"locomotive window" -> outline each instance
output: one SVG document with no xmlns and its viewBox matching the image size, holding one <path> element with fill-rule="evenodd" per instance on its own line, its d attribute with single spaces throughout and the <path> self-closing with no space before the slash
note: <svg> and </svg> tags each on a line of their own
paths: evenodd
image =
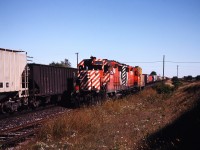
<svg viewBox="0 0 200 150">
<path fill-rule="evenodd" d="M 122 71 L 122 67 L 120 66 L 118 66 L 118 71 Z"/>
<path fill-rule="evenodd" d="M 126 72 L 129 72 L 129 68 L 126 68 Z"/>
<path fill-rule="evenodd" d="M 3 88 L 3 84 L 4 83 L 0 82 L 0 88 Z"/>
<path fill-rule="evenodd" d="M 103 65 L 103 62 L 101 61 L 95 61 L 95 63 L 93 64 L 98 65 Z"/>
<path fill-rule="evenodd" d="M 83 71 L 83 66 L 81 64 L 79 67 L 80 72 L 82 69 Z"/>
<path fill-rule="evenodd" d="M 94 65 L 93 68 L 95 70 L 102 70 L 102 65 Z"/>
<path fill-rule="evenodd" d="M 104 67 L 104 73 L 106 73 L 108 71 L 109 67 L 110 66 L 106 65 Z"/>
<path fill-rule="evenodd" d="M 6 88 L 10 87 L 9 86 L 9 83 L 7 81 L 6 83 Z"/>
</svg>

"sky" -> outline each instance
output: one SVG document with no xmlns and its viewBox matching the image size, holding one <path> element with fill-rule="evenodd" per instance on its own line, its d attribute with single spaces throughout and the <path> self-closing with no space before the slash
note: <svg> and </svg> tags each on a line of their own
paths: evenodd
<svg viewBox="0 0 200 150">
<path fill-rule="evenodd" d="M 79 52 L 79 62 L 83 59 L 87 59 L 93 56 L 98 58 L 114 60 L 133 66 L 141 66 L 144 73 L 150 74 L 152 71 L 156 71 L 158 75 L 162 75 L 163 69 L 163 55 L 165 55 L 165 76 L 172 77 L 177 75 L 177 64 L 179 77 L 190 75 L 195 76 L 200 74 L 200 0 L 0 0 L 0 47 L 3 48 L 26 51 L 34 63 L 44 64 L 48 64 L 53 61 L 58 62 L 62 61 L 66 58 L 71 62 L 72 67 L 76 67 L 76 52 Z"/>
</svg>

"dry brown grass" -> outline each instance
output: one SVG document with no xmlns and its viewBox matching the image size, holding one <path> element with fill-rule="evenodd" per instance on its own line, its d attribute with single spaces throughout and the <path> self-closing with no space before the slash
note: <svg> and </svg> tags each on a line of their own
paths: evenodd
<svg viewBox="0 0 200 150">
<path fill-rule="evenodd" d="M 181 88 L 176 92 L 169 99 L 162 95 L 157 94 L 156 91 L 150 88 L 144 90 L 138 94 L 129 96 L 119 100 L 111 101 L 106 101 L 103 105 L 93 106 L 86 108 L 81 108 L 70 112 L 45 124 L 37 136 L 36 141 L 40 142 L 33 142 L 30 149 L 34 149 L 34 150 L 42 148 L 45 149 L 58 149 L 87 150 L 91 149 L 102 150 L 114 150 L 139 149 L 139 143 L 149 135 L 163 127 L 170 122 L 173 118 L 174 113 L 179 112 L 177 104 L 181 104 L 182 99 L 184 106 L 188 103 L 184 101 L 184 97 L 188 96 L 186 92 L 185 88 Z M 180 96 L 182 96 L 180 100 Z M 179 100 L 177 100 L 179 96 Z"/>
</svg>

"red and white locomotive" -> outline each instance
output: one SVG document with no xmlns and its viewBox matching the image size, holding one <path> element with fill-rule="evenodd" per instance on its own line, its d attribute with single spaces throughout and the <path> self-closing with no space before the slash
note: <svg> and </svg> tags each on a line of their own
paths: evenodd
<svg viewBox="0 0 200 150">
<path fill-rule="evenodd" d="M 102 59 L 98 59 L 95 57 L 90 56 L 92 57 L 91 58 L 82 60 L 78 65 L 78 79 L 76 87 L 76 92 L 79 96 L 79 99 L 88 99 L 88 97 L 92 98 L 100 96 L 102 96 L 102 92 L 105 96 L 105 94 L 109 96 L 115 96 L 119 94 L 125 94 L 132 91 L 137 90 L 144 87 L 144 80 L 142 77 L 142 69 L 139 67 L 134 67 L 118 62 L 114 60 Z"/>
</svg>

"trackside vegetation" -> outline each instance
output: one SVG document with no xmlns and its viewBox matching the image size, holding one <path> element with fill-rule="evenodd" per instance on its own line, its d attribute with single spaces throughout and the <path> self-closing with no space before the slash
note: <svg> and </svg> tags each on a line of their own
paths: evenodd
<svg viewBox="0 0 200 150">
<path fill-rule="evenodd" d="M 195 83 L 183 83 L 175 90 L 174 86 L 159 84 L 152 88 L 151 87 L 147 88 L 136 94 L 128 96 L 124 98 L 116 100 L 108 100 L 100 105 L 85 107 L 73 110 L 55 119 L 45 123 L 38 134 L 35 139 L 31 140 L 28 145 L 20 148 L 22 149 L 29 149 L 33 150 L 46 149 L 50 150 L 56 149 L 83 150 L 87 149 L 92 150 L 94 149 L 99 150 L 108 150 L 141 149 L 148 148 L 148 144 L 145 142 L 148 137 L 159 130 L 160 130 L 175 120 L 182 114 L 189 109 L 193 108 L 200 96 L 200 82 Z M 182 140 L 177 137 L 177 141 L 179 142 Z"/>
</svg>

